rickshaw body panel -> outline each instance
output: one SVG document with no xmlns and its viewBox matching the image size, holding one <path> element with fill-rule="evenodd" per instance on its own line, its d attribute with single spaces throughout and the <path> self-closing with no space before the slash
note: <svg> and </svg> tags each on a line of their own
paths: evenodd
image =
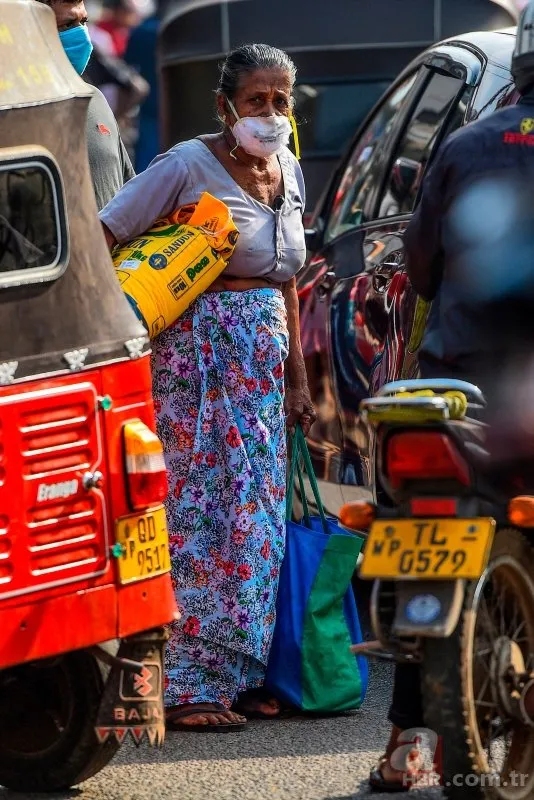
<svg viewBox="0 0 534 800">
<path fill-rule="evenodd" d="M 27 164 L 48 170 L 54 179 L 58 245 L 65 262 L 52 278 L 18 264 L 1 268 L 6 249 L 0 248 L 0 632 L 0 669 L 162 627 L 175 618 L 176 606 L 169 573 L 121 584 L 114 545 L 116 520 L 134 513 L 128 502 L 123 435 L 124 424 L 136 418 L 155 432 L 148 336 L 123 297 L 99 223 L 87 152 L 86 117 L 92 90 L 72 69 L 57 36 L 53 12 L 32 0 L 0 0 L 0 176 L 22 175 Z M 0 215 L 9 205 L 12 191 L 0 180 Z M 27 209 L 39 216 L 39 202 L 25 185 Z M 93 488 L 84 484 L 86 473 L 101 475 Z"/>
<path fill-rule="evenodd" d="M 88 162 L 86 135 L 86 116 L 92 90 L 73 70 L 57 38 L 53 13 L 33 0 L 2 0 L 0 26 L 0 162 L 20 160 L 24 154 L 44 149 L 57 165 L 64 193 L 67 234 L 70 245 L 67 268 L 58 279 L 0 289 L 0 364 L 17 361 L 14 381 L 70 373 L 64 354 L 88 347 L 83 365 L 85 369 L 115 360 L 130 360 L 125 342 L 147 335 L 125 300 L 111 264 L 111 259 L 100 226 Z M 3 275 L 0 269 L 0 287 Z"/>
<path fill-rule="evenodd" d="M 0 666 L 5 667 L 78 649 L 167 624 L 175 602 L 168 574 L 122 586 L 118 583 L 116 561 L 111 555 L 115 519 L 131 514 L 125 490 L 122 430 L 124 423 L 135 418 L 154 428 L 153 404 L 147 401 L 150 391 L 150 374 L 148 357 L 62 378 L 60 387 L 54 378 L 0 388 L 0 508 Z M 88 469 L 97 469 L 103 474 L 102 489 L 89 495 L 84 489 L 79 475 Z M 97 394 L 112 398 L 112 407 L 107 411 L 99 410 Z M 48 489 L 58 487 L 63 497 L 46 499 Z M 22 476 L 22 493 L 18 493 Z"/>
<path fill-rule="evenodd" d="M 167 574 L 150 580 L 150 587 L 145 582 L 117 588 L 114 583 L 92 588 L 81 588 L 53 598 L 49 591 L 44 599 L 11 605 L 7 603 L 0 608 L 0 623 L 2 634 L 0 645 L 0 663 L 3 668 L 52 657 L 116 639 L 123 639 L 139 632 L 140 627 L 148 629 L 163 626 L 169 622 L 169 608 L 175 606 L 174 594 Z M 76 623 L 68 625 L 69 620 Z"/>
</svg>

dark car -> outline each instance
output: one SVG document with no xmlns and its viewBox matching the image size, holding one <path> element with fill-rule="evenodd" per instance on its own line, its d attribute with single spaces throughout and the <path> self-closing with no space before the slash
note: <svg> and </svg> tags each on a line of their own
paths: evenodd
<svg viewBox="0 0 534 800">
<path fill-rule="evenodd" d="M 318 477 L 323 479 L 328 510 L 335 514 L 343 501 L 377 491 L 372 439 L 358 412 L 360 401 L 389 381 L 416 376 L 416 352 L 421 340 L 428 309 L 411 288 L 404 267 L 403 234 L 418 199 L 421 180 L 444 137 L 461 126 L 517 100 L 509 69 L 515 40 L 515 29 L 467 34 L 437 44 L 418 56 L 401 74 L 366 119 L 317 206 L 307 235 L 309 260 L 299 279 L 302 336 L 310 386 L 319 417 L 311 432 L 309 443 Z"/>
<path fill-rule="evenodd" d="M 212 129 L 217 122 L 213 107 L 208 99 L 217 83 L 221 57 L 230 49 L 246 42 L 261 41 L 286 49 L 296 64 L 295 111 L 301 138 L 302 166 L 306 181 L 307 210 L 313 209 L 325 183 L 341 157 L 355 130 L 398 73 L 420 53 L 433 43 L 464 30 L 479 29 L 491 30 L 513 24 L 516 17 L 507 0 L 349 0 L 331 0 L 326 4 L 318 4 L 310 14 L 310 0 L 251 0 L 229 3 L 224 0 L 206 0 L 193 4 L 188 0 L 168 0 L 159 35 L 159 55 L 162 146 L 167 147 Z"/>
</svg>

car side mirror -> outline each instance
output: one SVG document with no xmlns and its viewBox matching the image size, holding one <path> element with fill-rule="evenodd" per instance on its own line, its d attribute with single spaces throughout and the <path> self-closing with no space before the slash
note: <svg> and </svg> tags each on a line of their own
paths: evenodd
<svg viewBox="0 0 534 800">
<path fill-rule="evenodd" d="M 333 268 L 335 273 L 336 280 L 343 280 L 347 278 L 353 278 L 363 273 L 366 268 L 366 259 L 368 255 L 369 246 L 375 248 L 376 244 L 367 241 L 367 232 L 363 228 L 358 230 L 353 230 L 350 235 L 344 236 L 334 241 L 332 245 L 332 251 L 329 256 L 329 261 Z"/>
<path fill-rule="evenodd" d="M 420 166 L 419 162 L 403 157 L 399 157 L 394 164 L 390 184 L 390 190 L 399 205 L 403 205 L 409 197 L 413 196 L 416 192 L 420 175 Z"/>
<path fill-rule="evenodd" d="M 322 243 L 322 239 L 324 230 L 324 224 L 321 218 L 317 218 L 314 223 L 313 227 L 306 228 L 304 229 L 306 247 L 308 251 L 315 252 L 319 249 Z"/>
</svg>

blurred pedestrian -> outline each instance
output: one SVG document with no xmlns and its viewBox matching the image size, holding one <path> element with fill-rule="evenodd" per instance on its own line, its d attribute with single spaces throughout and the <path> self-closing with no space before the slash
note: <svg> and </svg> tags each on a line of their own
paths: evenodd
<svg viewBox="0 0 534 800">
<path fill-rule="evenodd" d="M 111 200 L 122 186 L 135 174 L 120 135 L 116 120 L 105 98 L 97 88 L 92 87 L 92 97 L 89 104 L 86 129 L 89 161 L 98 210 L 100 210 Z M 92 45 L 87 26 L 87 14 L 83 0 L 34 0 L 49 6 L 55 13 L 59 35 L 67 56 L 73 67 L 80 75 L 84 73 L 92 52 Z"/>
<path fill-rule="evenodd" d="M 122 60 L 103 54 L 96 45 L 89 63 L 84 75 L 85 80 L 100 89 L 106 98 L 115 116 L 120 127 L 126 124 L 126 120 L 133 110 L 148 96 L 150 88 L 146 81 L 133 69 Z"/>
<path fill-rule="evenodd" d="M 149 87 L 149 92 L 142 104 L 139 111 L 139 118 L 138 135 L 135 150 L 135 163 L 137 172 L 143 171 L 160 152 L 159 117 L 159 85 L 156 52 L 159 28 L 164 6 L 164 0 L 158 0 L 155 13 L 148 17 L 136 28 L 131 33 L 124 58 L 127 64 L 134 68 L 145 81 Z"/>
<path fill-rule="evenodd" d="M 139 6 L 136 0 L 103 0 L 102 7 L 102 13 L 100 19 L 95 23 L 95 27 L 109 36 L 112 43 L 113 51 L 107 54 L 123 59 L 125 53 L 131 31 L 141 22 L 141 15 Z"/>
<path fill-rule="evenodd" d="M 295 276 L 304 264 L 306 251 L 302 218 L 306 202 L 302 170 L 288 147 L 296 68 L 287 54 L 269 45 L 246 45 L 229 54 L 223 67 L 216 100 L 222 131 L 181 143 L 162 155 L 125 187 L 100 215 L 109 244 L 126 242 L 150 229 L 153 222 L 185 204 L 196 203 L 205 190 L 227 203 L 240 235 L 226 270 L 177 322 L 162 333 L 153 343 L 153 388 L 158 417 L 158 432 L 164 444 L 170 487 L 166 508 L 171 536 L 173 578 L 183 619 L 173 627 L 166 655 L 166 688 L 167 726 L 175 731 L 242 729 L 248 715 L 271 719 L 280 713 L 280 702 L 261 690 L 273 634 L 279 573 L 285 546 L 286 427 L 293 428 L 299 421 L 307 433 L 315 417 L 308 389 L 299 331 L 298 302 Z"/>
</svg>

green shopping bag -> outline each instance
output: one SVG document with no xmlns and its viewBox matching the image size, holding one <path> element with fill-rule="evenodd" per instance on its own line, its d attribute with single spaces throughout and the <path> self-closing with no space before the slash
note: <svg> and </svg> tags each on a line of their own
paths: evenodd
<svg viewBox="0 0 534 800">
<path fill-rule="evenodd" d="M 286 551 L 281 570 L 277 601 L 277 618 L 266 676 L 265 685 L 277 698 L 306 712 L 325 713 L 340 712 L 358 708 L 364 699 L 368 682 L 367 659 L 349 653 L 350 644 L 362 642 L 361 628 L 351 582 L 364 538 L 340 528 L 336 521 L 326 518 L 305 438 L 298 426 L 293 441 L 287 498 L 286 523 Z M 304 511 L 302 523 L 296 523 L 291 520 L 292 492 L 296 474 L 300 482 Z M 310 516 L 306 500 L 300 457 L 302 456 L 320 517 Z"/>
</svg>

